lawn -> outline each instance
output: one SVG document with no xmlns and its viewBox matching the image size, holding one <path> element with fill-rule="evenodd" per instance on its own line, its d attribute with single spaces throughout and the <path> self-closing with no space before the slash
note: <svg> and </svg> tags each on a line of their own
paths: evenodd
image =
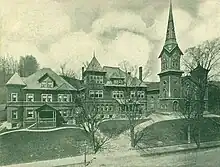
<svg viewBox="0 0 220 167">
<path fill-rule="evenodd" d="M 120 134 L 129 129 L 129 121 L 127 120 L 107 120 L 105 121 L 101 123 L 100 123 L 99 127 L 100 131 L 106 135 L 112 135 L 116 136 Z M 148 119 L 144 119 L 140 120 L 137 120 L 136 125 L 137 125 L 146 121 Z"/>
<path fill-rule="evenodd" d="M 160 122 L 153 124 L 153 125 L 146 128 L 142 131 L 144 135 L 143 136 L 139 143 L 142 147 L 151 147 L 166 146 L 179 144 L 183 144 L 187 143 L 187 128 L 186 123 L 184 120 L 178 119 L 180 120 L 172 120 Z M 220 124 L 215 123 L 218 122 L 220 123 L 220 119 L 218 118 L 214 118 L 217 121 L 213 121 L 213 118 L 212 119 L 208 118 L 204 118 L 203 122 L 201 126 L 201 142 L 212 141 L 220 140 Z"/>
<path fill-rule="evenodd" d="M 34 161 L 45 160 L 60 158 L 72 156 L 76 156 L 81 154 L 80 149 L 80 145 L 78 141 L 82 141 L 87 139 L 85 132 L 80 129 L 63 129 L 58 131 L 46 132 L 19 132 L 11 133 L 4 135 L 0 136 L 0 165 L 6 165 L 10 164 L 30 162 Z"/>
</svg>

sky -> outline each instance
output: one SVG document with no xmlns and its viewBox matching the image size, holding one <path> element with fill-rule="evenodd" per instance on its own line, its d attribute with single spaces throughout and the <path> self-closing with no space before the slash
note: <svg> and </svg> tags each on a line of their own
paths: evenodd
<svg viewBox="0 0 220 167">
<path fill-rule="evenodd" d="M 1 38 L 0 55 L 10 54 L 17 59 L 21 56 L 30 54 L 36 57 L 42 67 L 49 67 L 58 72 L 60 64 L 67 63 L 68 68 L 71 68 L 79 73 L 84 62 L 91 60 L 94 52 L 101 65 L 116 66 L 122 61 L 127 60 L 133 65 L 143 66 L 147 65 L 152 71 L 152 75 L 149 80 L 158 80 L 157 74 L 160 70 L 160 62 L 158 56 L 162 49 L 164 43 L 168 17 L 169 0 L 70 0 L 0 0 L 0 28 Z M 205 40 L 209 40 L 220 36 L 220 0 L 173 0 L 173 11 L 177 40 L 182 51 L 190 47 L 198 44 Z"/>
</svg>

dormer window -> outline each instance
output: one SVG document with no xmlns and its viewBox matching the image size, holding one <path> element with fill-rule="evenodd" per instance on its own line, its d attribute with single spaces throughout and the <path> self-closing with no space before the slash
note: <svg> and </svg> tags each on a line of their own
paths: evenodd
<svg viewBox="0 0 220 167">
<path fill-rule="evenodd" d="M 48 81 L 47 84 L 48 89 L 49 88 L 53 88 L 54 86 L 53 85 L 53 81 Z"/>
<path fill-rule="evenodd" d="M 54 81 L 49 77 L 48 77 L 42 81 L 41 81 L 40 85 L 41 83 L 41 88 L 53 88 L 54 86 Z"/>
<path fill-rule="evenodd" d="M 47 86 L 47 82 L 46 81 L 42 81 L 41 83 L 41 87 L 44 88 L 48 87 Z"/>
</svg>

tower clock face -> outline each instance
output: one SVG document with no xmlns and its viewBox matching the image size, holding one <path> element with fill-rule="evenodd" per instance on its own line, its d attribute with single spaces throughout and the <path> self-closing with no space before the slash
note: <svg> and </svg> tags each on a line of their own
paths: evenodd
<svg viewBox="0 0 220 167">
<path fill-rule="evenodd" d="M 172 47 L 172 45 L 170 43 L 168 46 L 168 50 L 171 51 Z"/>
</svg>

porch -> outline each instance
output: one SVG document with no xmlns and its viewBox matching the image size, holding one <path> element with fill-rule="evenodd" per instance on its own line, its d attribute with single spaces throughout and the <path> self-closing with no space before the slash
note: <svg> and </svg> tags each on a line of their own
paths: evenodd
<svg viewBox="0 0 220 167">
<path fill-rule="evenodd" d="M 60 114 L 58 110 L 48 105 L 44 105 L 42 106 L 36 110 L 36 127 L 39 128 L 54 128 L 58 126 L 59 124 L 61 115 Z"/>
</svg>

